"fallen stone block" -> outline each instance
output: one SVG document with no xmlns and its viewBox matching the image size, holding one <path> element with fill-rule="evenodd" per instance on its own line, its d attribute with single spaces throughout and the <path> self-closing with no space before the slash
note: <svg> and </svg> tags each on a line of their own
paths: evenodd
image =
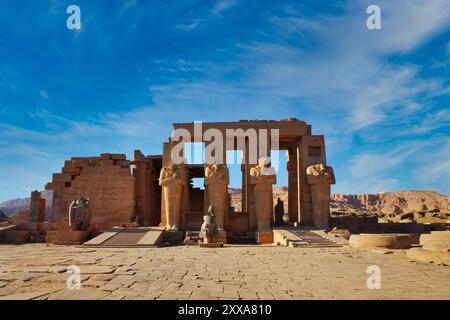
<svg viewBox="0 0 450 320">
<path fill-rule="evenodd" d="M 401 249 L 407 249 L 411 247 L 412 242 L 412 238 L 410 235 L 396 234 L 362 234 L 358 235 L 351 235 L 349 240 L 349 244 L 354 247 L 359 248 L 378 248 Z"/>
</svg>

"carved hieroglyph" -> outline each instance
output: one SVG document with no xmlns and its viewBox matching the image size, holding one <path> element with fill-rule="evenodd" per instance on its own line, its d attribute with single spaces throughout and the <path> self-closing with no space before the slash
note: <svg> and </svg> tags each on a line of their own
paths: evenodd
<svg viewBox="0 0 450 320">
<path fill-rule="evenodd" d="M 163 197 L 166 219 L 166 225 L 167 229 L 172 230 L 178 230 L 180 219 L 181 204 L 182 190 L 184 184 L 184 180 L 181 173 L 181 168 L 176 168 L 173 164 L 167 167 L 163 167 L 160 173 L 159 184 L 162 188 Z"/>
<path fill-rule="evenodd" d="M 250 170 L 250 182 L 253 186 L 256 206 L 256 215 L 257 231 L 265 231 L 270 230 L 271 223 L 273 216 L 273 196 L 272 185 L 276 183 L 276 176 L 274 168 L 270 167 L 270 161 L 266 158 L 260 158 L 257 166 L 256 166 Z"/>
<path fill-rule="evenodd" d="M 205 188 L 208 194 L 209 204 L 210 205 L 214 206 L 217 226 L 221 231 L 224 227 L 225 215 L 227 214 L 228 202 L 228 198 L 229 170 L 225 165 L 211 164 L 213 165 L 205 165 Z"/>
<path fill-rule="evenodd" d="M 307 182 L 311 187 L 312 210 L 314 223 L 314 226 L 319 227 L 327 227 L 328 225 L 330 213 L 329 207 L 329 203 L 331 191 L 331 184 L 335 184 L 335 176 L 332 168 L 321 163 L 320 164 L 309 166 L 306 171 L 307 177 Z"/>
</svg>

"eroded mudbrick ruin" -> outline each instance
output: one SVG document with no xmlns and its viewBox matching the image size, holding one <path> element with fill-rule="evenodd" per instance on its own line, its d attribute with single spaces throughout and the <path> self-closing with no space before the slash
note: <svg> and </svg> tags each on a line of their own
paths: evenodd
<svg viewBox="0 0 450 320">
<path fill-rule="evenodd" d="M 310 125 L 295 118 L 277 121 L 248 121 L 203 123 L 200 128 L 194 123 L 174 123 L 173 134 L 163 146 L 161 155 L 145 155 L 139 150 L 135 151 L 133 160 L 127 160 L 125 155 L 106 153 L 93 157 L 74 157 L 65 162 L 61 172 L 53 174 L 53 180 L 44 189 L 53 191 L 52 218 L 41 230 L 45 229 L 47 241 L 55 243 L 82 243 L 93 237 L 117 227 L 128 229 L 150 227 L 165 231 L 166 235 L 199 231 L 211 205 L 221 242 L 232 241 L 234 237 L 254 237 L 257 243 L 273 242 L 272 228 L 275 220 L 272 187 L 276 182 L 276 174 L 270 163 L 270 150 L 285 150 L 287 155 L 288 189 L 288 225 L 327 228 L 329 221 L 330 185 L 335 183 L 333 171 L 326 163 L 325 141 L 323 135 L 313 135 Z M 228 191 L 229 179 L 226 156 L 228 150 L 239 150 L 242 154 L 242 207 L 239 212 L 231 207 Z M 206 153 L 214 143 L 213 162 L 204 164 L 189 164 L 173 160 L 174 151 L 180 152 L 185 143 L 204 143 Z M 205 189 L 193 187 L 193 178 L 204 178 Z M 211 130 L 223 141 L 209 137 Z M 36 211 L 36 200 L 32 200 L 32 212 Z M 43 224 L 43 216 L 37 219 L 32 221 Z M 176 138 L 180 132 L 184 133 L 183 139 Z M 263 135 L 259 132 L 277 133 Z M 269 146 L 263 151 L 261 146 Z M 182 150 L 180 156 L 185 158 Z M 255 149 L 258 156 L 253 155 Z"/>
</svg>

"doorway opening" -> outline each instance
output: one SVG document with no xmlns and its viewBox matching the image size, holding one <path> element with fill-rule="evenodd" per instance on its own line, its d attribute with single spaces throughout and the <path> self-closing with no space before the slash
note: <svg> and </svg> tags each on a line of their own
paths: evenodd
<svg viewBox="0 0 450 320">
<path fill-rule="evenodd" d="M 227 150 L 226 155 L 226 163 L 229 171 L 230 181 L 229 189 L 230 203 L 230 212 L 242 212 L 242 173 L 241 169 L 242 159 L 242 154 L 243 154 L 241 150 Z"/>
<path fill-rule="evenodd" d="M 271 150 L 271 165 L 275 170 L 276 174 L 277 182 L 273 187 L 273 194 L 274 216 L 274 225 L 283 225 L 283 223 L 288 221 L 289 195 L 288 173 L 287 166 L 287 150 Z"/>
</svg>

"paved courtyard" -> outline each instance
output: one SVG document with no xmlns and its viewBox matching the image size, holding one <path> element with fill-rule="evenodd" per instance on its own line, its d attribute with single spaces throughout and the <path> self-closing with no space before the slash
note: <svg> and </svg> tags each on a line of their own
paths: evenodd
<svg viewBox="0 0 450 320">
<path fill-rule="evenodd" d="M 90 249 L 40 244 L 15 245 L 0 245 L 0 299 L 450 299 L 450 267 L 432 265 L 410 261 L 401 253 L 386 254 L 359 250 L 347 247 L 314 249 L 260 246 L 230 246 L 219 249 L 209 249 L 193 247 L 174 247 L 143 249 Z M 66 281 L 69 275 L 65 269 L 72 264 L 81 267 L 82 289 L 67 290 Z M 367 290 L 367 268 L 372 264 L 381 268 L 381 290 Z"/>
</svg>

